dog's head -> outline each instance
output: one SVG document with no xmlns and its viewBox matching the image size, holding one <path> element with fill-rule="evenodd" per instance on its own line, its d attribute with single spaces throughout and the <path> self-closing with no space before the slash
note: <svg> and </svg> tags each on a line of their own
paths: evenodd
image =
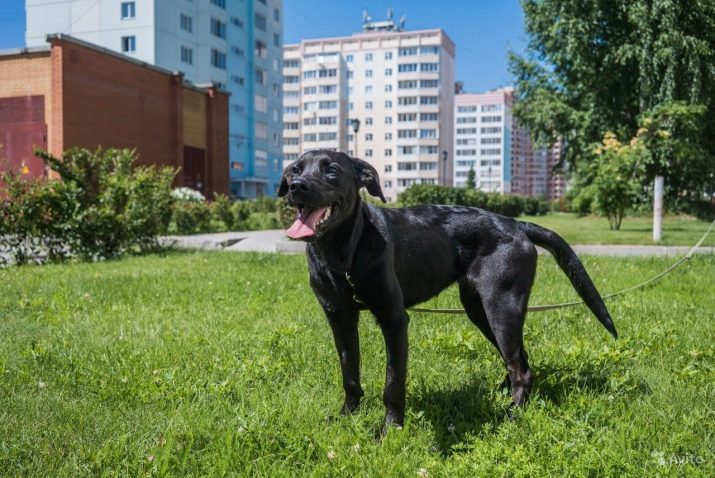
<svg viewBox="0 0 715 478">
<path fill-rule="evenodd" d="M 355 204 L 359 199 L 359 190 L 364 186 L 372 196 L 378 197 L 385 202 L 379 182 L 378 174 L 374 167 L 362 160 L 350 157 L 344 153 L 327 150 L 315 150 L 304 153 L 299 159 L 284 170 L 278 193 L 279 197 L 287 196 L 288 204 L 297 208 L 297 219 L 287 231 L 289 237 L 313 242 L 341 223 L 352 214 Z"/>
</svg>

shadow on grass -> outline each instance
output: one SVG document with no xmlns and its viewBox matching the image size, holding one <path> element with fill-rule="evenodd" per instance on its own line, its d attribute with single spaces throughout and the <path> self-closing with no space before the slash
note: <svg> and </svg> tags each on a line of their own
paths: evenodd
<svg viewBox="0 0 715 478">
<path fill-rule="evenodd" d="M 462 445 L 476 438 L 483 439 L 495 434 L 502 423 L 510 420 L 509 407 L 511 400 L 511 393 L 505 384 L 492 384 L 485 376 L 472 376 L 470 383 L 451 389 L 423 389 L 421 394 L 413 400 L 413 410 L 430 422 L 434 431 L 437 449 L 445 458 L 459 452 Z M 596 397 L 606 397 L 613 394 L 634 396 L 648 394 L 652 391 L 645 381 L 628 373 L 613 372 L 594 365 L 586 368 L 575 368 L 542 364 L 533 370 L 535 375 L 532 391 L 532 398 L 544 400 L 558 407 L 568 400 L 569 396 L 578 395 L 588 395 Z"/>
</svg>

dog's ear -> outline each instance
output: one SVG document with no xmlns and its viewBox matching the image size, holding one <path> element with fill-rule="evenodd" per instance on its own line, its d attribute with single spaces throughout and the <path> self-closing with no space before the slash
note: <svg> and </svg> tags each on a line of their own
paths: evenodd
<svg viewBox="0 0 715 478">
<path fill-rule="evenodd" d="M 375 197 L 379 197 L 383 203 L 386 203 L 379 181 L 379 177 L 377 172 L 373 166 L 363 160 L 356 158 L 351 158 L 355 174 L 361 185 L 365 187 L 369 194 Z"/>
</svg>

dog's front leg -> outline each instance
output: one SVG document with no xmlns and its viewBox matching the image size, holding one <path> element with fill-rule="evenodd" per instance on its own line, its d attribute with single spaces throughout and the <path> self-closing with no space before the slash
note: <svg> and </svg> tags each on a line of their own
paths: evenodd
<svg viewBox="0 0 715 478">
<path fill-rule="evenodd" d="M 356 410 L 364 393 L 360 383 L 360 357 L 358 327 L 359 311 L 355 310 L 332 312 L 326 314 L 332 331 L 341 366 L 343 387 L 345 392 L 345 400 L 340 413 L 344 415 Z"/>
<path fill-rule="evenodd" d="M 393 309 L 373 311 L 382 330 L 385 341 L 387 356 L 385 388 L 383 394 L 383 402 L 386 408 L 384 434 L 388 426 L 402 427 L 404 423 L 406 388 L 406 379 L 408 348 L 408 316 L 403 308 Z"/>
</svg>

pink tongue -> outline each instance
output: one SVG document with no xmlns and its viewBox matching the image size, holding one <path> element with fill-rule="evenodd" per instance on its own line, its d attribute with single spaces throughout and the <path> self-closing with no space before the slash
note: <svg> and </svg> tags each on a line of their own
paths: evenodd
<svg viewBox="0 0 715 478">
<path fill-rule="evenodd" d="M 299 239 L 311 236 L 315 234 L 315 224 L 320 219 L 327 208 L 323 207 L 310 211 L 305 208 L 301 214 L 286 232 L 288 236 L 294 239 Z"/>
</svg>

